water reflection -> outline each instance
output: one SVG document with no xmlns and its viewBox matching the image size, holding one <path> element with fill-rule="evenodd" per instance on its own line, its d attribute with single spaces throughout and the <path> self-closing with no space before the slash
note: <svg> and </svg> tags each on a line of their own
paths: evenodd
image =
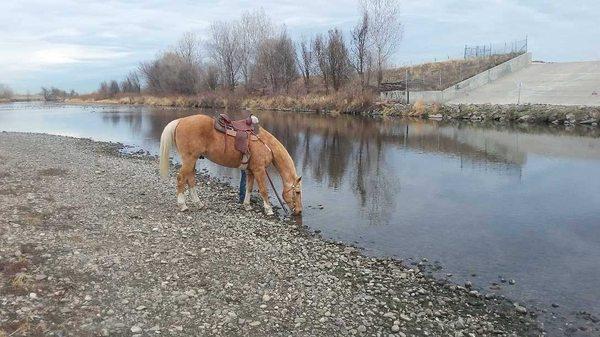
<svg viewBox="0 0 600 337">
<path fill-rule="evenodd" d="M 600 277 L 600 181 L 596 177 L 600 169 L 600 133 L 597 128 L 573 127 L 510 126 L 383 119 L 379 120 L 352 117 L 276 112 L 257 112 L 264 127 L 272 132 L 289 150 L 303 179 L 305 204 L 303 223 L 333 239 L 356 243 L 379 255 L 437 259 L 459 280 L 475 273 L 479 276 L 473 281 L 484 288 L 499 275 L 518 280 L 517 286 L 503 288 L 502 293 L 537 303 L 559 302 L 564 311 L 585 310 L 600 313 L 600 299 L 597 295 L 597 281 Z M 0 106 L 0 130 L 43 132 L 122 142 L 157 153 L 159 138 L 164 126 L 174 118 L 195 114 L 198 110 L 161 109 L 125 106 L 117 107 L 14 104 Z M 238 181 L 238 171 L 213 165 L 205 160 L 198 164 L 218 176 Z M 245 112 L 232 112 L 236 119 Z M 217 111 L 201 111 L 213 115 Z"/>
</svg>

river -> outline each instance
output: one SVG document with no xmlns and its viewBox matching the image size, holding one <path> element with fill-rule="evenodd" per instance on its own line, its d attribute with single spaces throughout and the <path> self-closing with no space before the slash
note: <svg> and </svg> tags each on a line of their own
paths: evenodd
<svg viewBox="0 0 600 337">
<path fill-rule="evenodd" d="M 426 259 L 438 277 L 447 277 L 458 283 L 469 281 L 482 292 L 495 292 L 544 310 L 546 324 L 559 326 L 581 318 L 580 310 L 600 314 L 600 130 L 586 127 L 509 126 L 367 118 L 264 111 L 257 113 L 263 126 L 279 138 L 290 152 L 303 179 L 304 210 L 302 223 L 327 238 L 354 244 L 365 249 L 368 254 L 401 258 L 409 265 Z M 106 141 L 117 141 L 156 154 L 162 129 L 171 119 L 197 113 L 215 114 L 215 111 L 153 108 L 136 106 L 87 106 L 35 103 L 0 104 L 0 131 L 40 132 Z M 197 167 L 234 184 L 239 182 L 239 171 L 216 166 L 202 159 Z"/>
</svg>

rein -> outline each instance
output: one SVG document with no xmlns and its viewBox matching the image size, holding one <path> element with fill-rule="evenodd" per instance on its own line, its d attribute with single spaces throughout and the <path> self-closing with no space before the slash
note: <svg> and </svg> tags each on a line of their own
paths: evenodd
<svg viewBox="0 0 600 337">
<path fill-rule="evenodd" d="M 287 209 L 284 205 L 284 203 L 281 199 L 278 193 L 270 176 L 267 169 L 266 171 L 265 169 L 266 174 L 271 186 L 274 191 L 277 198 L 283 210 L 285 211 L 286 215 L 289 215 L 289 213 Z"/>
</svg>

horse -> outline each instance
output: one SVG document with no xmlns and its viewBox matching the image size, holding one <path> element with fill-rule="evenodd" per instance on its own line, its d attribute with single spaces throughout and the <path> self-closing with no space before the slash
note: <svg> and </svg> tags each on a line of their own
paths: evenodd
<svg viewBox="0 0 600 337">
<path fill-rule="evenodd" d="M 167 124 L 161 135 L 160 142 L 160 173 L 163 178 L 167 178 L 169 174 L 169 155 L 173 142 L 181 158 L 182 164 L 177 176 L 177 204 L 181 211 L 187 211 L 188 207 L 186 203 L 185 188 L 189 186 L 189 195 L 192 201 L 200 208 L 204 206 L 199 197 L 197 191 L 195 170 L 197 160 L 201 157 L 206 158 L 217 164 L 228 167 L 237 168 L 242 164 L 242 153 L 234 148 L 234 138 L 218 131 L 214 127 L 215 119 L 209 116 L 198 114 L 174 120 Z M 260 127 L 257 140 L 248 141 L 249 150 L 251 154 L 247 166 L 247 175 L 246 192 L 243 204 L 246 210 L 251 210 L 250 197 L 256 179 L 263 202 L 264 211 L 268 215 L 274 215 L 273 210 L 270 204 L 267 186 L 267 167 L 272 163 L 281 177 L 283 185 L 282 194 L 284 200 L 295 216 L 302 213 L 302 198 L 301 177 L 297 175 L 293 160 L 283 145 L 271 133 Z"/>
</svg>

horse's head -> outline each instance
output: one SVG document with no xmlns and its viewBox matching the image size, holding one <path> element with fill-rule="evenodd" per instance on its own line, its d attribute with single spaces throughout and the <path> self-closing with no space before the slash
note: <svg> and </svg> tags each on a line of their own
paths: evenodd
<svg viewBox="0 0 600 337">
<path fill-rule="evenodd" d="M 293 183 L 289 184 L 285 188 L 283 192 L 283 197 L 286 203 L 290 208 L 293 214 L 297 215 L 301 214 L 302 210 L 302 194 L 301 181 L 301 177 L 296 177 Z"/>
</svg>

